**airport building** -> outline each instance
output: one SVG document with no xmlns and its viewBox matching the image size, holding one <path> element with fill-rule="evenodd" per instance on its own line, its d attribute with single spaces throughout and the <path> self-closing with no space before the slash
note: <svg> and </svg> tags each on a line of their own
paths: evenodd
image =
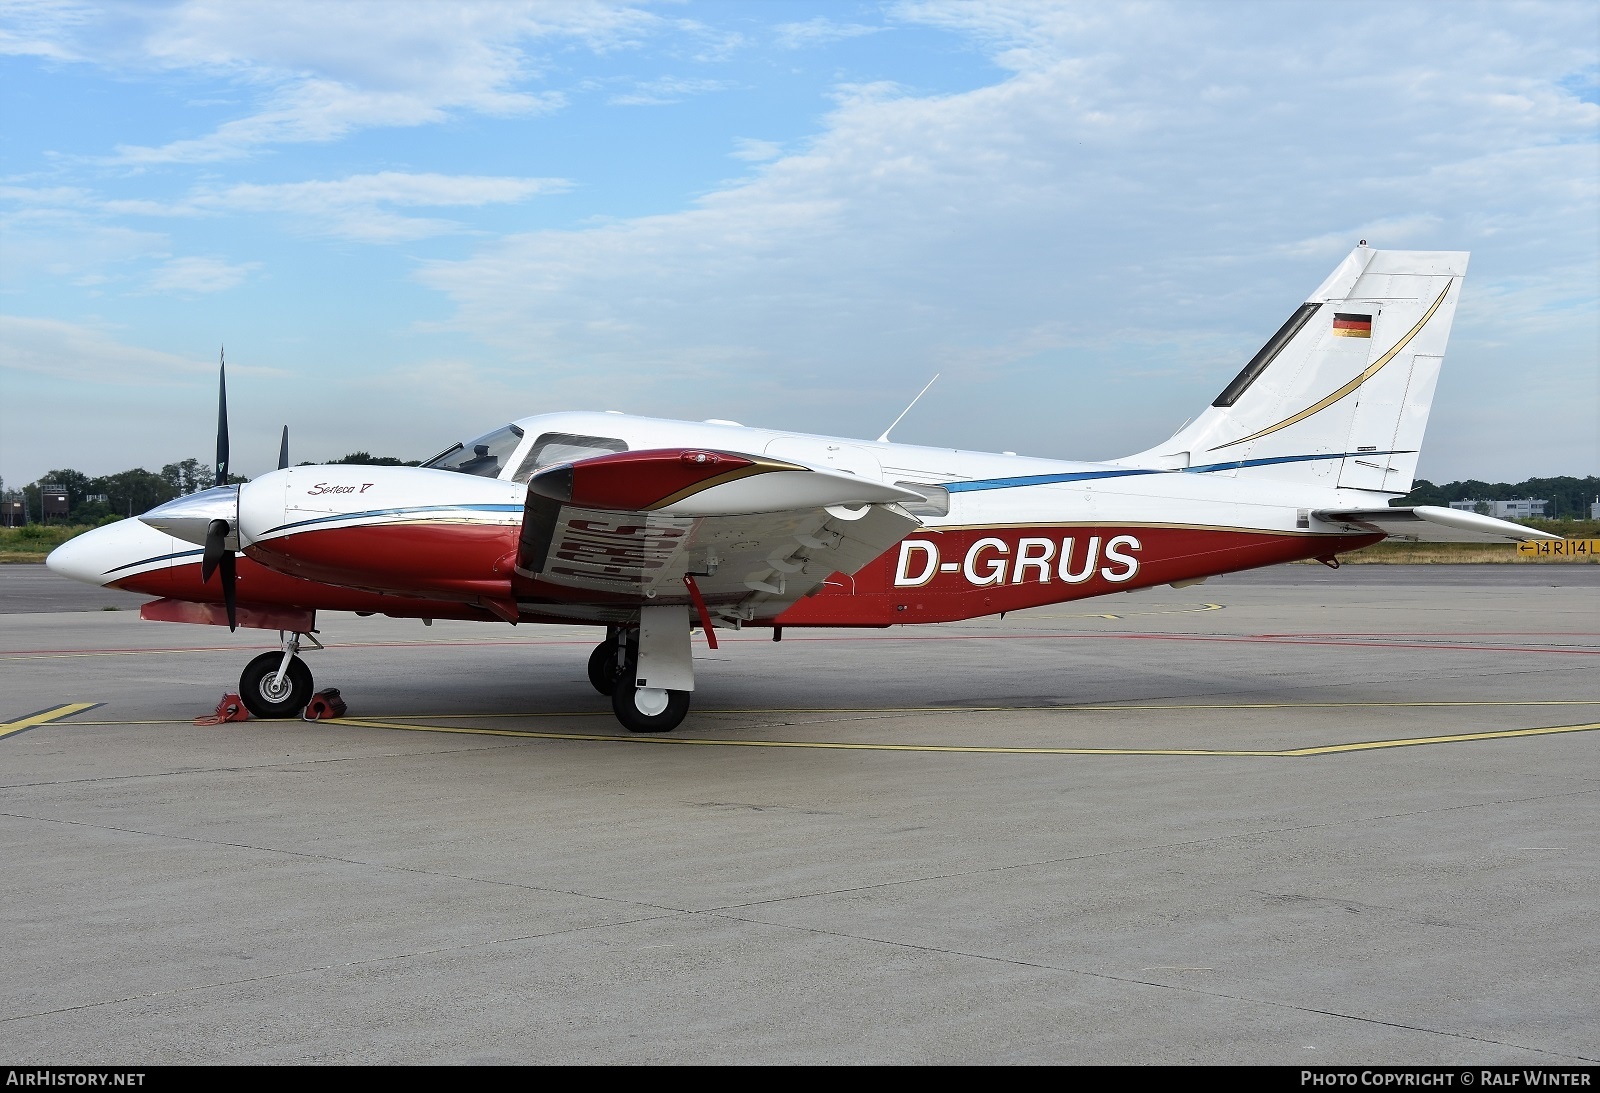
<svg viewBox="0 0 1600 1093">
<path fill-rule="evenodd" d="M 1521 499 L 1484 501 L 1475 499 L 1449 502 L 1449 507 L 1456 510 L 1476 512 L 1483 511 L 1488 515 L 1501 519 L 1513 519 L 1540 518 L 1545 516 L 1548 500 L 1525 498 Z"/>
</svg>

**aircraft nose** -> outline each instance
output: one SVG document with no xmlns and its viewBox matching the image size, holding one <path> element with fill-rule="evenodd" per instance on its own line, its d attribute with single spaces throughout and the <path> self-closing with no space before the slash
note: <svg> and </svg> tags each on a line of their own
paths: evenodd
<svg viewBox="0 0 1600 1093">
<path fill-rule="evenodd" d="M 47 569 L 60 576 L 94 585 L 104 585 L 107 580 L 106 571 L 109 553 L 101 533 L 111 531 L 111 526 L 93 530 L 71 539 L 51 551 L 46 559 Z M 116 565 L 116 561 L 110 561 L 109 565 Z"/>
<path fill-rule="evenodd" d="M 66 578 L 98 586 L 104 586 L 134 573 L 168 565 L 175 552 L 183 549 L 183 544 L 135 519 L 119 521 L 96 528 L 67 541 L 49 554 L 45 562 L 50 571 Z"/>
</svg>

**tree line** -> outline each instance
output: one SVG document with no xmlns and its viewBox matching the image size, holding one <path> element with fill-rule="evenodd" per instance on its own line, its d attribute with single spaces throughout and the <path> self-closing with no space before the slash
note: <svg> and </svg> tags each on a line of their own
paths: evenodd
<svg viewBox="0 0 1600 1093">
<path fill-rule="evenodd" d="M 1581 478 L 1565 476 L 1550 478 L 1531 478 L 1518 483 L 1490 483 L 1478 480 L 1466 480 L 1437 485 L 1427 480 L 1416 480 L 1412 491 L 1404 497 L 1391 500 L 1391 506 L 1431 505 L 1444 507 L 1453 501 L 1480 500 L 1486 501 L 1530 498 L 1547 500 L 1546 516 L 1550 518 L 1566 518 L 1585 519 L 1589 517 L 1590 505 L 1600 493 L 1600 477 L 1592 476 Z"/>
<path fill-rule="evenodd" d="M 138 515 L 177 497 L 211 487 L 216 483 L 213 465 L 191 458 L 164 465 L 157 473 L 138 467 L 107 476 L 91 476 L 70 468 L 54 469 L 18 491 L 2 491 L 6 499 L 23 499 L 29 521 L 42 522 L 41 487 L 46 484 L 62 488 L 67 493 L 69 512 L 65 518 L 51 516 L 51 523 L 92 524 Z M 415 466 L 420 463 L 358 451 L 327 462 L 333 464 L 393 466 Z M 250 479 L 229 474 L 229 484 L 245 483 Z"/>
</svg>

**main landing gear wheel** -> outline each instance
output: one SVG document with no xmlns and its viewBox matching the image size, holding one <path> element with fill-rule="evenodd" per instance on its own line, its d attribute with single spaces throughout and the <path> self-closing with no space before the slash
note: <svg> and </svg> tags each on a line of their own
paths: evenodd
<svg viewBox="0 0 1600 1093">
<path fill-rule="evenodd" d="M 620 676 L 616 653 L 616 645 L 608 640 L 597 645 L 588 659 L 588 678 L 595 690 L 600 694 L 609 696 L 613 694 Z"/>
<path fill-rule="evenodd" d="M 633 733 L 659 733 L 672 731 L 682 722 L 690 706 L 691 692 L 684 690 L 667 690 L 655 688 L 639 688 L 623 682 L 616 685 L 611 694 L 613 712 L 621 724 Z"/>
<path fill-rule="evenodd" d="M 313 683 L 311 672 L 299 657 L 291 657 L 287 670 L 279 680 L 278 671 L 284 657 L 281 652 L 262 653 L 249 662 L 240 677 L 239 694 L 248 710 L 258 718 L 285 718 L 298 716 L 312 697 Z"/>
</svg>

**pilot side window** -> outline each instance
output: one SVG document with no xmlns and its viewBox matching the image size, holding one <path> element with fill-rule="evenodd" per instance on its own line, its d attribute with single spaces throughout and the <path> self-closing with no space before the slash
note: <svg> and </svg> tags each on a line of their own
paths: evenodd
<svg viewBox="0 0 1600 1093">
<path fill-rule="evenodd" d="M 422 464 L 423 467 L 469 474 L 491 478 L 499 477 L 503 468 L 522 441 L 524 434 L 522 429 L 512 424 L 463 444 L 458 443 Z"/>
<path fill-rule="evenodd" d="M 572 462 L 601 455 L 628 451 L 628 444 L 618 439 L 560 433 L 545 433 L 538 438 L 513 477 L 516 482 L 525 483 L 538 471 L 553 465 Z"/>
<path fill-rule="evenodd" d="M 942 517 L 948 515 L 950 508 L 950 495 L 946 488 L 938 485 L 909 481 L 898 481 L 894 484 L 900 488 L 918 493 L 923 496 L 923 502 L 902 502 L 901 504 L 911 515 Z"/>
</svg>

